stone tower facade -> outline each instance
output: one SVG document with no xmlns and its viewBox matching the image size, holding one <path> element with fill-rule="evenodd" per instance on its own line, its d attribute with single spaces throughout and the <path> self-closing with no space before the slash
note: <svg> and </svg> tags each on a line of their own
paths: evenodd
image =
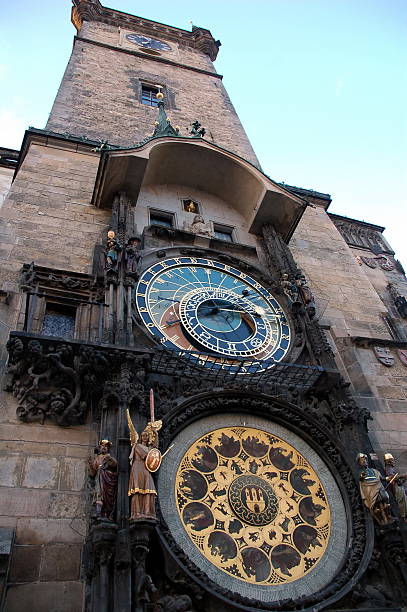
<svg viewBox="0 0 407 612">
<path fill-rule="evenodd" d="M 16 171 L 0 212 L 0 354 L 4 385 L 1 395 L 0 521 L 2 610 L 14 612 L 29 606 L 33 612 L 119 612 L 271 610 L 401 610 L 407 582 L 405 564 L 407 361 L 407 281 L 379 226 L 328 213 L 330 195 L 277 183 L 264 174 L 213 64 L 220 46 L 209 31 L 195 26 L 190 32 L 103 7 L 98 0 L 73 0 L 72 21 L 77 31 L 71 56 L 45 129 L 28 129 L 19 155 L 9 150 L 3 172 Z"/>
</svg>

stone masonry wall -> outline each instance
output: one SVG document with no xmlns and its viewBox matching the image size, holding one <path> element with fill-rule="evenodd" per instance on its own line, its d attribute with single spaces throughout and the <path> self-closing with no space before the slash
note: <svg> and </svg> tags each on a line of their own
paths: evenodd
<svg viewBox="0 0 407 612">
<path fill-rule="evenodd" d="M 109 222 L 110 212 L 97 209 L 90 205 L 100 155 L 81 151 L 71 151 L 41 144 L 32 144 L 19 172 L 2 207 L 0 223 L 0 283 L 6 282 L 8 290 L 16 290 L 16 279 L 23 263 L 35 262 L 36 264 L 80 272 L 90 272 L 94 245 Z"/>
<path fill-rule="evenodd" d="M 143 57 L 77 40 L 49 118 L 47 129 L 60 133 L 70 133 L 123 146 L 132 146 L 148 135 L 152 134 L 157 116 L 157 108 L 142 104 L 140 100 L 140 82 L 163 85 L 167 94 L 166 99 L 168 113 L 174 126 L 180 126 L 180 135 L 188 135 L 191 123 L 197 118 L 207 130 L 206 138 L 258 165 L 258 161 L 221 80 L 216 76 L 157 61 L 147 54 Z M 189 54 L 198 52 L 187 50 Z"/>
<path fill-rule="evenodd" d="M 96 441 L 90 425 L 78 427 L 62 428 L 48 424 L 25 424 L 15 418 L 17 403 L 11 394 L 2 392 L 0 398 L 0 527 L 13 527 L 16 531 L 15 545 L 13 549 L 5 610 L 9 612 L 20 612 L 25 609 L 36 612 L 54 609 L 60 612 L 75 612 L 82 609 L 82 583 L 80 579 L 80 563 L 82 546 L 87 526 L 85 518 L 85 496 L 87 457 Z"/>
<path fill-rule="evenodd" d="M 334 345 L 338 365 L 344 376 L 351 384 L 351 390 L 357 402 L 370 410 L 373 418 L 368 424 L 371 441 L 381 461 L 385 452 L 392 452 L 400 469 L 407 471 L 407 369 L 398 358 L 396 349 L 390 349 L 395 358 L 395 364 L 390 368 L 383 365 L 378 361 L 372 348 L 357 347 L 350 339 L 351 335 L 387 339 L 392 338 L 379 314 L 387 311 L 372 282 L 372 272 L 384 279 L 382 271 L 368 271 L 356 261 L 354 250 L 350 249 L 324 210 L 319 207 L 307 209 L 290 243 L 295 259 L 306 275 L 315 296 L 321 322 L 329 331 L 329 335 Z"/>
<path fill-rule="evenodd" d="M 320 313 L 323 311 L 321 323 L 330 326 L 337 336 L 368 336 L 384 338 L 390 338 L 388 331 L 380 316 L 385 309 L 383 303 L 372 288 L 371 284 L 364 272 L 357 263 L 350 249 L 322 207 L 308 207 L 290 242 L 290 247 L 299 266 L 305 273 L 316 298 Z"/>
</svg>

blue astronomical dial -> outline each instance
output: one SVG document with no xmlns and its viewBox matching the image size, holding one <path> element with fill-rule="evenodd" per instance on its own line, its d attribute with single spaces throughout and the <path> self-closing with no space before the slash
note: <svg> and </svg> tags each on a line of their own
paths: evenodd
<svg viewBox="0 0 407 612">
<path fill-rule="evenodd" d="M 232 266 L 205 258 L 176 257 L 158 262 L 144 271 L 138 283 L 135 298 L 138 311 L 148 330 L 167 348 L 188 352 L 189 356 L 210 367 L 229 367 L 241 373 L 258 371 L 272 366 L 284 358 L 290 348 L 290 326 L 283 310 L 272 294 L 255 279 Z"/>
</svg>

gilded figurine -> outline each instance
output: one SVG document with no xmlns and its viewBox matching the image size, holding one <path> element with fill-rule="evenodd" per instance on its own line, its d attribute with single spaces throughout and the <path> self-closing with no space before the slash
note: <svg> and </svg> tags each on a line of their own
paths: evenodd
<svg viewBox="0 0 407 612">
<path fill-rule="evenodd" d="M 396 502 L 398 506 L 400 516 L 403 521 L 407 523 L 407 490 L 406 486 L 407 480 L 407 474 L 401 474 L 396 470 L 394 457 L 389 453 L 385 453 L 384 456 L 385 473 L 388 484 L 392 491 Z"/>
<path fill-rule="evenodd" d="M 105 266 L 107 270 L 116 270 L 118 265 L 118 254 L 122 251 L 122 247 L 120 243 L 117 239 L 114 231 L 110 230 L 107 234 L 106 253 L 106 262 Z"/>
<path fill-rule="evenodd" d="M 128 409 L 127 412 L 127 417 L 130 434 L 131 450 L 129 458 L 130 462 L 130 474 L 128 492 L 128 496 L 131 497 L 131 505 L 130 520 L 145 519 L 156 519 L 156 514 L 155 503 L 157 494 L 153 478 L 151 473 L 158 470 L 161 464 L 161 454 L 158 448 L 158 432 L 162 426 L 162 420 L 155 421 L 153 411 L 152 412 L 152 418 L 141 434 L 139 443 L 139 437 L 134 427 Z"/>
<path fill-rule="evenodd" d="M 379 471 L 368 466 L 367 454 L 362 453 L 357 454 L 357 462 L 359 466 L 359 483 L 361 496 L 364 504 L 369 510 L 374 519 L 381 525 L 385 525 L 391 521 L 389 497 L 382 483 L 382 476 Z"/>
<path fill-rule="evenodd" d="M 101 439 L 95 451 L 95 456 L 88 459 L 90 476 L 95 479 L 95 483 L 93 499 L 96 509 L 96 517 L 113 520 L 113 517 L 116 503 L 117 487 L 117 461 L 110 454 L 112 443 L 106 439 Z"/>
</svg>

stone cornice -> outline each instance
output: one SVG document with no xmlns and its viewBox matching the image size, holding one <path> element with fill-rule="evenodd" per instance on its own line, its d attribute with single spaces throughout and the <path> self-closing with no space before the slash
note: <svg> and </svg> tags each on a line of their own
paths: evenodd
<svg viewBox="0 0 407 612">
<path fill-rule="evenodd" d="M 213 78 L 223 79 L 223 75 L 219 74 L 215 72 L 188 65 L 159 56 L 152 55 L 148 55 L 142 52 L 111 45 L 79 36 L 75 36 L 75 41 L 78 41 L 115 51 L 142 58 L 155 61 L 187 70 L 215 77 Z"/>
<path fill-rule="evenodd" d="M 407 341 L 404 341 L 392 339 L 388 339 L 369 337 L 354 336 L 349 338 L 352 343 L 359 347 L 365 348 L 369 348 L 375 346 L 381 346 L 391 348 L 403 349 L 407 349 Z"/>
<path fill-rule="evenodd" d="M 139 31 L 151 36 L 161 36 L 174 42 L 181 42 L 209 56 L 213 62 L 216 58 L 220 45 L 220 41 L 215 41 L 209 30 L 200 27 L 192 26 L 192 32 L 146 19 L 133 15 L 102 6 L 99 0 L 73 0 L 73 5 L 71 19 L 73 24 L 79 31 L 83 21 L 95 21 L 122 28 L 135 28 Z"/>
<path fill-rule="evenodd" d="M 347 223 L 351 225 L 355 225 L 364 227 L 364 228 L 373 230 L 382 233 L 385 229 L 385 227 L 380 226 L 367 222 L 347 217 L 332 213 L 328 213 L 330 218 L 338 221 Z"/>
</svg>

